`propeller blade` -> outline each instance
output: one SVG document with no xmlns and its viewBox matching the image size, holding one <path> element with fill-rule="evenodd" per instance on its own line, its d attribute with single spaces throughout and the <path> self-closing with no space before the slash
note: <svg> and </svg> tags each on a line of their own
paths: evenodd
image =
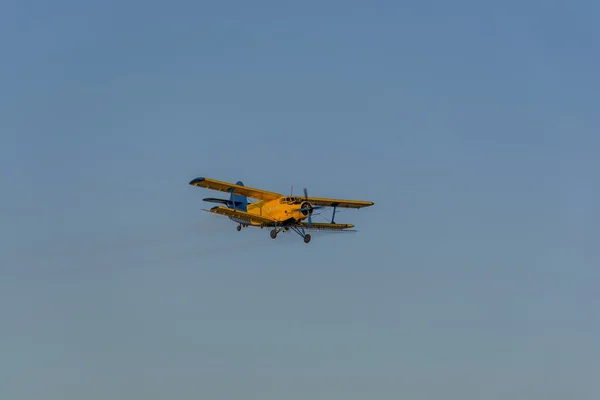
<svg viewBox="0 0 600 400">
<path fill-rule="evenodd" d="M 311 227 L 312 227 L 312 219 L 311 215 L 312 213 L 310 209 L 309 208 L 308 217 L 308 226 Z M 303 190 L 305 197 L 305 198 L 308 202 L 308 199 L 307 188 L 304 188 Z M 312 209 L 312 206 L 311 207 Z"/>
</svg>

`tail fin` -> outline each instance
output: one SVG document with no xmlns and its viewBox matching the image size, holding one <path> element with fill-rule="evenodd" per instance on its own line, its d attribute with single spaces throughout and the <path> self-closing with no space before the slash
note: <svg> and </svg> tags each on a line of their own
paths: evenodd
<svg viewBox="0 0 600 400">
<path fill-rule="evenodd" d="M 246 212 L 247 212 L 247 209 L 248 201 L 246 196 L 238 195 L 234 193 L 231 193 L 230 198 L 231 205 L 233 209 L 240 210 Z M 235 185 L 244 186 L 243 182 L 239 181 Z"/>
</svg>

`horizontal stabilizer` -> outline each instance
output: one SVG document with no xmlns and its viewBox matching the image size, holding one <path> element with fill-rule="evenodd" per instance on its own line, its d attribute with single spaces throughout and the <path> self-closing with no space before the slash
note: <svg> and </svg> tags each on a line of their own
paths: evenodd
<svg viewBox="0 0 600 400">
<path fill-rule="evenodd" d="M 223 204 L 227 205 L 232 203 L 230 201 L 226 199 L 212 198 L 204 198 L 203 201 L 207 202 Z"/>
</svg>

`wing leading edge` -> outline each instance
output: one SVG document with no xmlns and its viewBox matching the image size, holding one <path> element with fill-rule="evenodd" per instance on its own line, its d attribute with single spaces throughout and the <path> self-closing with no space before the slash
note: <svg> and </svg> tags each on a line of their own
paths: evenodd
<svg viewBox="0 0 600 400">
<path fill-rule="evenodd" d="M 252 214 L 242 211 L 220 206 L 216 206 L 207 211 L 209 212 L 222 215 L 227 216 L 236 220 L 239 222 L 242 221 L 252 224 L 256 224 L 262 226 L 275 226 L 275 220 L 261 216 Z"/>
<path fill-rule="evenodd" d="M 190 185 L 214 190 L 224 192 L 230 192 L 233 190 L 235 194 L 244 196 L 259 200 L 271 200 L 283 197 L 281 194 L 264 190 L 235 184 L 204 177 L 198 177 L 189 182 Z"/>
<path fill-rule="evenodd" d="M 369 201 L 355 200 L 349 200 L 326 198 L 320 198 L 308 197 L 307 201 L 316 206 L 332 207 L 343 208 L 355 208 L 357 209 L 374 205 L 374 202 Z"/>
</svg>

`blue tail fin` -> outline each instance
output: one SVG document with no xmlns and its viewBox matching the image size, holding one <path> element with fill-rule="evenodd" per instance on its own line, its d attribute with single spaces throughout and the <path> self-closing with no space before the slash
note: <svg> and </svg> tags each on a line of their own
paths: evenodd
<svg viewBox="0 0 600 400">
<path fill-rule="evenodd" d="M 242 211 L 247 212 L 247 207 L 248 203 L 247 198 L 246 196 L 238 195 L 234 193 L 231 193 L 230 197 L 231 207 L 234 209 Z M 235 185 L 244 186 L 243 182 L 239 181 Z"/>
</svg>

